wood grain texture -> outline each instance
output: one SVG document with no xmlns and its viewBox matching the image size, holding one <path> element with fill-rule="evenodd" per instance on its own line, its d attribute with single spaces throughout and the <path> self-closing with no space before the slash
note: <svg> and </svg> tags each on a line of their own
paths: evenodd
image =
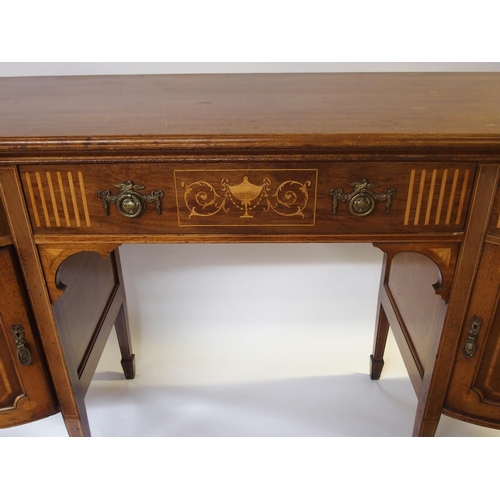
<svg viewBox="0 0 500 500">
<path fill-rule="evenodd" d="M 114 253 L 101 255 L 96 252 L 79 252 L 74 248 L 74 253 L 63 261 L 57 274 L 60 287 L 64 289 L 64 293 L 52 306 L 60 335 L 66 339 L 65 355 L 76 368 L 82 391 L 86 392 L 91 381 L 115 320 L 123 327 L 117 334 L 124 353 L 129 351 L 129 359 L 131 352 L 130 340 L 126 325 L 122 325 L 124 294 L 122 283 Z"/>
<path fill-rule="evenodd" d="M 60 245 L 38 245 L 38 250 L 47 286 L 51 301 L 54 304 L 59 297 L 64 293 L 66 282 L 58 276 L 58 272 L 62 263 L 68 258 L 80 252 L 94 252 L 101 255 L 102 258 L 107 258 L 111 252 L 117 248 L 118 243 L 104 244 L 106 243 L 81 245 L 76 244 L 70 245 L 66 244 Z"/>
<path fill-rule="evenodd" d="M 495 428 L 500 428 L 500 424 L 497 417 L 500 405 L 500 356 L 500 244 L 500 238 L 491 234 L 496 232 L 496 223 L 498 215 L 498 194 L 491 216 L 488 236 L 483 250 L 475 287 L 467 313 L 467 320 L 460 335 L 460 347 L 463 346 L 469 335 L 471 320 L 475 315 L 483 321 L 476 338 L 476 353 L 471 357 L 464 357 L 461 348 L 457 352 L 455 360 L 455 369 L 452 377 L 444 411 L 447 415 Z"/>
<path fill-rule="evenodd" d="M 479 171 L 471 202 L 472 206 L 468 221 L 464 240 L 458 257 L 456 271 L 451 290 L 450 297 L 441 336 L 432 338 L 429 346 L 427 363 L 424 369 L 424 374 L 414 427 L 414 435 L 421 436 L 434 435 L 445 400 L 454 365 L 453 361 L 458 348 L 460 336 L 458 334 L 466 323 L 467 307 L 474 290 L 474 281 L 478 272 L 485 239 L 498 187 L 500 171 L 497 165 L 481 165 Z"/>
<path fill-rule="evenodd" d="M 318 74 L 161 75 L 45 77 L 1 78 L 0 83 L 0 98 L 2 105 L 0 137 L 83 137 L 133 135 L 205 135 L 369 134 L 500 134 L 499 74 L 493 73 L 394 73 L 348 74 L 322 73 Z"/>
<path fill-rule="evenodd" d="M 10 232 L 7 219 L 7 216 L 4 209 L 1 199 L 0 200 L 0 238 L 4 238 L 10 236 Z"/>
<path fill-rule="evenodd" d="M 12 238 L 18 255 L 36 323 L 40 332 L 40 336 L 47 362 L 58 400 L 60 409 L 63 414 L 68 432 L 73 436 L 90 435 L 90 431 L 83 393 L 80 387 L 75 367 L 69 364 L 71 359 L 65 357 L 63 343 L 59 337 L 38 252 L 32 237 L 31 226 L 28 218 L 17 170 L 11 167 L 0 169 L 0 193 L 5 207 L 8 207 L 9 226 L 12 230 Z"/>
<path fill-rule="evenodd" d="M 439 338 L 456 269 L 456 262 L 460 247 L 457 243 L 439 246 L 429 242 L 425 243 L 373 243 L 384 252 L 384 262 L 378 300 L 378 317 L 372 357 L 372 378 L 378 379 L 383 366 L 383 357 L 387 335 L 387 329 L 390 325 L 416 393 L 420 393 L 426 365 L 433 354 L 429 352 L 429 344 Z"/>
<path fill-rule="evenodd" d="M 407 333 L 407 343 L 412 346 L 413 358 L 418 362 L 421 378 L 423 374 L 423 367 L 426 362 L 431 336 L 439 337 L 446 310 L 446 303 L 435 292 L 433 287 L 441 281 L 439 269 L 431 259 L 421 254 L 412 252 L 404 252 L 395 256 L 391 264 L 391 272 L 386 286 L 400 315 Z"/>
<path fill-rule="evenodd" d="M 13 245 L 0 249 L 0 408 L 0 427 L 8 427 L 25 423 L 52 415 L 58 411 L 58 406 L 48 372 L 38 333 L 30 313 L 30 308 L 21 273 Z M 21 325 L 24 334 L 25 344 L 31 355 L 31 362 L 26 365 L 20 363 L 16 353 L 16 343 L 11 332 L 12 325 Z"/>
<path fill-rule="evenodd" d="M 227 162 L 175 162 L 151 164 L 128 164 L 28 165 L 20 166 L 21 179 L 35 235 L 108 234 L 196 235 L 200 239 L 215 234 L 240 234 L 244 239 L 255 235 L 290 235 L 290 241 L 302 235 L 326 234 L 337 235 L 409 234 L 462 233 L 465 223 L 476 167 L 473 162 L 410 162 L 254 161 L 243 160 Z M 162 190 L 161 211 L 159 215 L 154 203 L 148 203 L 145 213 L 139 218 L 130 219 L 121 215 L 114 204 L 110 202 L 107 213 L 97 192 L 108 191 L 114 196 L 120 193 L 118 186 L 128 180 L 145 187 L 137 192 L 146 195 L 155 190 Z M 355 217 L 348 211 L 347 203 L 339 201 L 334 215 L 332 190 L 341 189 L 346 195 L 355 191 L 352 184 L 365 179 L 377 185 L 371 190 L 379 195 L 388 189 L 396 189 L 388 214 L 385 201 L 377 201 L 373 213 L 365 217 Z M 237 186 L 242 186 L 244 182 L 258 189 L 256 196 L 247 206 L 231 192 Z M 416 174 L 419 182 L 412 182 Z M 73 186 L 71 197 L 69 186 Z"/>
</svg>

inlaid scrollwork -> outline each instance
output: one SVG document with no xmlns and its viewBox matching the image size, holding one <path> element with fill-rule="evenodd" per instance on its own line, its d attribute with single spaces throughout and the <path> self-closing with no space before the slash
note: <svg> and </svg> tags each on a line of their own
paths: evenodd
<svg viewBox="0 0 500 500">
<path fill-rule="evenodd" d="M 185 189 L 184 194 L 184 201 L 190 213 L 188 217 L 197 216 L 206 217 L 214 215 L 221 210 L 225 210 L 225 199 L 221 197 L 210 183 L 203 181 L 198 181 L 188 185 L 186 182 L 181 182 L 181 186 Z"/>
<path fill-rule="evenodd" d="M 260 184 L 254 184 L 249 181 L 248 176 L 244 176 L 242 182 L 238 184 L 230 184 L 227 178 L 221 179 L 219 191 L 211 184 L 205 181 L 198 181 L 191 183 L 181 182 L 181 186 L 184 190 L 184 202 L 189 211 L 189 217 L 208 217 L 213 216 L 222 211 L 229 212 L 234 208 L 243 213 L 238 217 L 242 219 L 253 219 L 252 211 L 261 206 L 263 212 L 271 211 L 281 216 L 288 217 L 304 217 L 304 210 L 309 200 L 308 187 L 312 185 L 310 181 L 301 182 L 293 180 L 282 181 L 273 191 L 272 181 L 266 176 Z"/>
<path fill-rule="evenodd" d="M 268 207 L 280 215 L 287 216 L 293 216 L 297 215 L 304 217 L 303 211 L 308 203 L 309 197 L 307 188 L 311 185 L 311 181 L 307 181 L 303 184 L 297 181 L 286 181 L 279 186 L 272 198 L 275 198 L 277 205 L 283 209 L 290 210 L 290 212 L 286 213 L 278 211 L 271 203 Z"/>
</svg>

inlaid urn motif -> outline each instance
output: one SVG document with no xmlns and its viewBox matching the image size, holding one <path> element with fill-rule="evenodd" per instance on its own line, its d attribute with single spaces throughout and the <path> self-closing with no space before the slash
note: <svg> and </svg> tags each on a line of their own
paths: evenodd
<svg viewBox="0 0 500 500">
<path fill-rule="evenodd" d="M 193 181 L 181 180 L 179 184 L 178 201 L 182 199 L 183 209 L 187 209 L 188 219 L 207 218 L 213 218 L 224 215 L 225 220 L 234 222 L 247 220 L 251 221 L 257 219 L 263 223 L 272 223 L 277 217 L 281 219 L 285 218 L 302 219 L 306 218 L 306 212 L 310 205 L 310 193 L 313 183 L 310 179 L 311 174 L 299 176 L 299 179 L 277 180 L 271 177 L 272 172 L 267 171 L 267 175 L 259 176 L 255 173 L 241 174 L 239 182 L 235 182 L 236 174 L 230 179 L 227 173 L 217 182 L 202 179 Z"/>
</svg>

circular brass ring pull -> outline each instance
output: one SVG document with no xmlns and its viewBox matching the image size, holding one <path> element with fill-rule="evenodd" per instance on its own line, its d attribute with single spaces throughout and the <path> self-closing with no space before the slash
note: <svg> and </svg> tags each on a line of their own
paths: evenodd
<svg viewBox="0 0 500 500">
<path fill-rule="evenodd" d="M 123 217 L 132 218 L 137 218 L 143 215 L 146 210 L 146 202 L 155 202 L 158 215 L 160 215 L 162 210 L 161 203 L 161 199 L 164 195 L 164 192 L 160 190 L 151 191 L 151 195 L 145 195 L 136 191 L 145 189 L 144 185 L 135 184 L 131 179 L 123 183 L 114 185 L 120 189 L 120 193 L 113 196 L 109 190 L 101 190 L 97 192 L 98 196 L 102 198 L 105 214 L 109 216 L 109 203 L 115 203 L 119 212 Z"/>
<path fill-rule="evenodd" d="M 348 206 L 349 212 L 353 215 L 362 217 L 368 215 L 372 213 L 375 207 L 375 201 L 374 197 L 367 193 L 358 193 L 349 200 Z"/>
<path fill-rule="evenodd" d="M 330 194 L 333 198 L 333 214 L 337 213 L 338 200 L 348 203 L 348 209 L 351 214 L 358 217 L 364 217 L 371 214 L 374 210 L 376 205 L 376 201 L 386 201 L 386 213 L 390 212 L 392 201 L 392 197 L 398 193 L 395 188 L 385 189 L 383 193 L 374 193 L 371 188 L 379 187 L 379 184 L 371 183 L 365 179 L 361 180 L 363 181 L 347 183 L 355 188 L 352 193 L 343 193 L 343 189 L 331 189 Z"/>
<path fill-rule="evenodd" d="M 143 198 L 139 196 L 135 193 L 129 193 L 117 199 L 116 205 L 119 212 L 124 216 L 130 218 L 136 218 L 141 216 L 145 212 L 146 208 L 146 204 Z"/>
</svg>

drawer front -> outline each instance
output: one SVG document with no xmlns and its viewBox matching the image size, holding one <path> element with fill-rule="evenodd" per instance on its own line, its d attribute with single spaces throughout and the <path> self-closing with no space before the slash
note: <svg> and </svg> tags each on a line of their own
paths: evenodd
<svg viewBox="0 0 500 500">
<path fill-rule="evenodd" d="M 175 163 L 153 164 L 102 164 L 59 166 L 20 166 L 20 174 L 33 229 L 36 234 L 152 234 L 175 235 L 183 234 L 288 235 L 325 235 L 439 233 L 459 232 L 463 230 L 475 174 L 475 163 L 334 162 L 305 162 Z"/>
</svg>

